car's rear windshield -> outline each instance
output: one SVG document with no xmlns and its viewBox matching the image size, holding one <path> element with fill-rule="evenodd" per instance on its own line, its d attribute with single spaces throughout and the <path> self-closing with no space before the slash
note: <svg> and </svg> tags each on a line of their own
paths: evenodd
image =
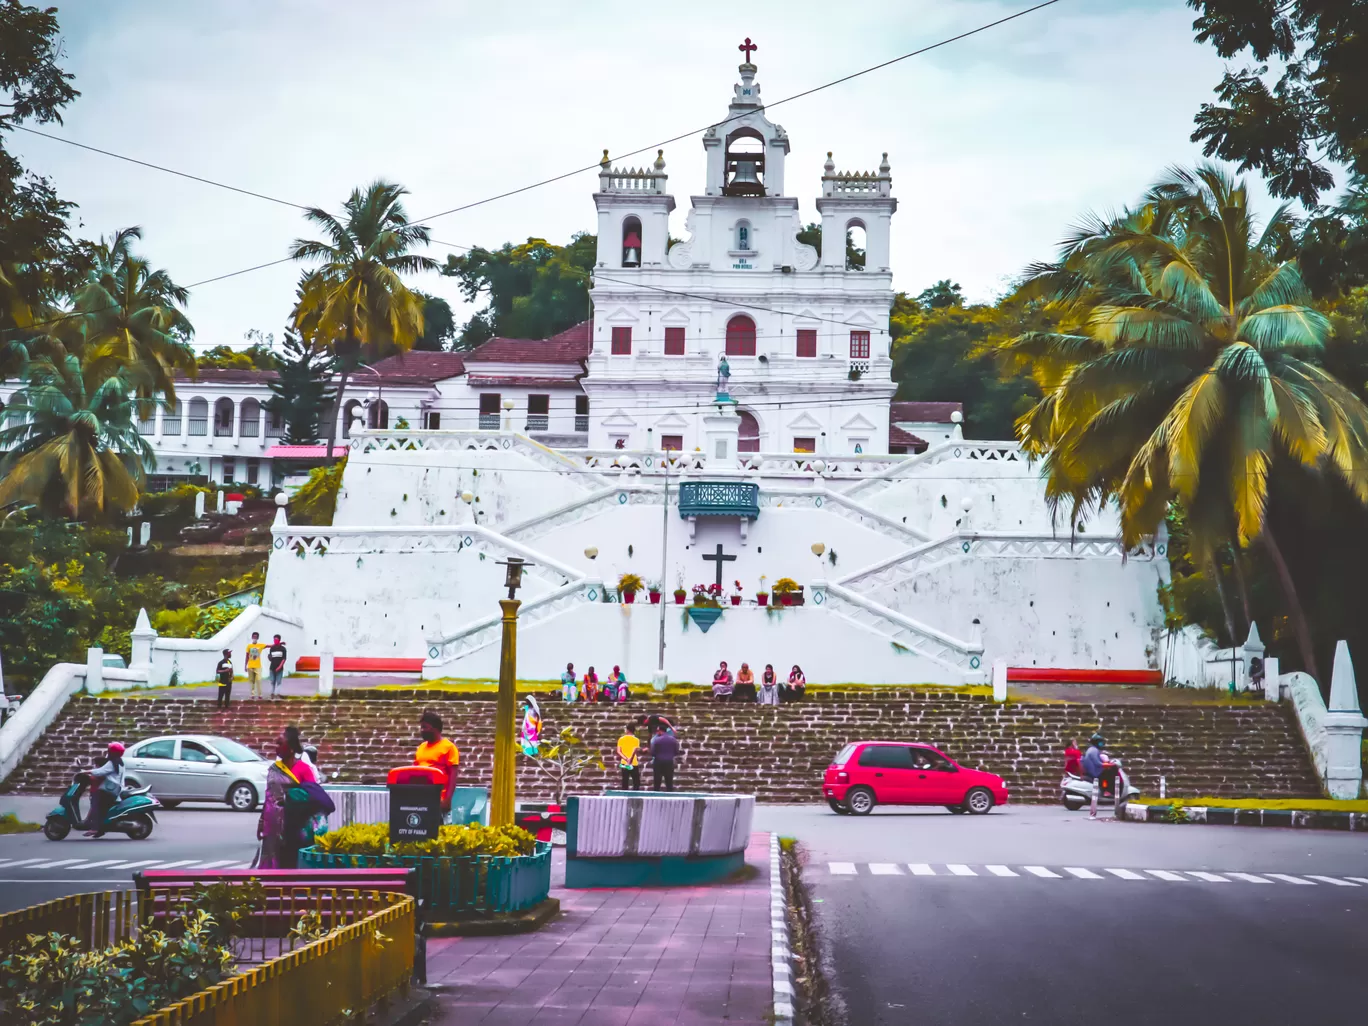
<svg viewBox="0 0 1368 1026">
<path fill-rule="evenodd" d="M 228 760 L 237 763 L 263 761 L 262 757 L 236 741 L 227 738 L 215 737 L 213 741 L 215 748 Z"/>
<path fill-rule="evenodd" d="M 852 743 L 846 745 L 836 756 L 833 761 L 835 765 L 844 765 L 853 753 L 857 745 Z"/>
</svg>

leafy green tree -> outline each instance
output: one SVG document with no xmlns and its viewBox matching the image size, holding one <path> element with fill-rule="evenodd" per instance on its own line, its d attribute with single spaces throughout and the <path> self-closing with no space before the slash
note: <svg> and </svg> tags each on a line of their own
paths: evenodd
<svg viewBox="0 0 1368 1026">
<path fill-rule="evenodd" d="M 259 343 L 244 349 L 236 349 L 227 345 L 221 345 L 199 352 L 196 357 L 196 365 L 198 369 L 268 370 L 279 370 L 280 360 L 275 351 Z"/>
<path fill-rule="evenodd" d="M 1058 331 L 1026 332 L 1004 349 L 1035 374 L 1045 396 L 1017 425 L 1024 448 L 1044 460 L 1049 502 L 1070 505 L 1072 519 L 1114 498 L 1119 501 L 1124 538 L 1133 545 L 1157 529 L 1174 501 L 1183 503 L 1194 551 L 1206 561 L 1227 544 L 1238 552 L 1258 539 L 1276 570 L 1305 669 L 1317 676 L 1313 639 L 1294 582 L 1267 515 L 1269 476 L 1274 459 L 1340 478 L 1362 502 L 1368 500 L 1368 410 L 1356 394 L 1315 362 L 1324 351 L 1330 321 L 1306 304 L 1309 298 L 1295 263 L 1275 258 L 1286 207 L 1257 231 L 1245 187 L 1212 166 L 1174 172 L 1152 188 L 1143 206 L 1112 221 L 1083 224 L 1064 247 L 1059 263 L 1033 269 L 1026 288 L 1050 302 L 1064 319 Z"/>
<path fill-rule="evenodd" d="M 1316 299 L 1333 299 L 1368 283 L 1368 178 L 1355 177 L 1335 204 L 1318 210 L 1300 228 L 1295 247 L 1295 254 L 1304 279 Z"/>
<path fill-rule="evenodd" d="M 435 260 L 411 252 L 416 246 L 429 244 L 428 228 L 410 223 L 401 200 L 408 191 L 396 184 L 377 180 L 364 190 L 355 189 L 346 200 L 341 218 L 315 207 L 306 212 L 306 219 L 325 233 L 326 240 L 295 240 L 290 249 L 291 258 L 320 264 L 302 280 L 294 317 L 296 330 L 315 343 L 324 342 L 331 348 L 338 372 L 334 411 L 330 414 L 326 434 L 330 460 L 348 378 L 365 358 L 376 359 L 395 351 L 408 351 L 424 331 L 422 295 L 408 288 L 402 276 L 439 269 Z"/>
<path fill-rule="evenodd" d="M 449 304 L 444 299 L 421 292 L 417 292 L 423 301 L 423 331 L 413 345 L 414 349 L 420 351 L 442 351 L 448 349 L 455 336 L 455 326 L 454 317 Z"/>
<path fill-rule="evenodd" d="M 814 247 L 820 257 L 822 250 L 822 228 L 819 223 L 813 222 L 804 226 L 796 235 L 796 241 Z M 846 231 L 846 263 L 848 268 L 862 268 L 866 266 L 866 254 L 864 249 L 855 246 L 852 231 Z"/>
<path fill-rule="evenodd" d="M 284 337 L 284 356 L 280 359 L 278 378 L 268 384 L 273 397 L 265 403 L 269 411 L 281 413 L 286 423 L 282 442 L 287 445 L 312 445 L 320 439 L 320 419 L 334 407 L 331 386 L 333 359 L 325 350 L 306 344 L 297 333 L 287 330 Z"/>
<path fill-rule="evenodd" d="M 1188 6 L 1200 13 L 1194 23 L 1197 41 L 1211 43 L 1225 60 L 1247 53 L 1257 64 L 1227 71 L 1216 91 L 1221 104 L 1202 104 L 1191 139 L 1205 142 L 1205 154 L 1238 163 L 1240 171 L 1255 169 L 1265 175 L 1271 193 L 1314 207 L 1320 195 L 1335 185 L 1328 162 L 1346 163 L 1359 176 L 1368 175 L 1368 57 L 1363 43 L 1368 37 L 1368 6 L 1360 0 L 1188 0 Z M 1268 61 L 1281 62 L 1281 75 L 1270 86 Z"/>
<path fill-rule="evenodd" d="M 138 431 L 129 382 L 120 372 L 106 377 L 83 369 L 75 355 L 55 360 L 42 357 L 28 364 L 25 385 L 14 394 L 5 427 L 0 430 L 0 450 L 8 450 L 0 469 L 0 508 L 16 501 L 34 503 L 50 513 L 67 515 L 79 520 L 102 517 L 113 511 L 132 509 L 137 503 L 145 467 L 155 466 L 154 453 Z"/>
<path fill-rule="evenodd" d="M 194 329 L 181 309 L 189 298 L 187 290 L 175 284 L 165 270 L 153 270 L 145 259 L 132 254 L 132 242 L 141 238 L 141 228 L 134 227 L 118 231 L 109 242 L 103 238 L 91 247 L 92 266 L 72 296 L 75 318 L 70 322 L 80 331 L 79 344 L 83 367 L 91 381 L 121 374 L 141 400 L 150 400 L 159 393 L 169 401 L 175 400 L 174 375 L 179 370 L 194 372 L 194 355 L 188 344 Z"/>
<path fill-rule="evenodd" d="M 493 252 L 478 247 L 463 255 L 449 255 L 442 273 L 457 279 L 465 299 L 474 303 L 483 297 L 488 304 L 466 323 L 456 341 L 455 349 L 468 350 L 494 336 L 540 339 L 548 337 L 587 319 L 589 306 L 588 291 L 598 243 L 594 235 L 578 233 L 567 246 L 556 246 L 542 239 L 531 238 L 521 245 L 506 244 Z"/>
</svg>

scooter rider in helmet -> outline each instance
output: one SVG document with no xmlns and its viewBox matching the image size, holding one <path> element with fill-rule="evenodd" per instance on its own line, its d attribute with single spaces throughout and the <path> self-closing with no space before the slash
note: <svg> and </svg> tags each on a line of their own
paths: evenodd
<svg viewBox="0 0 1368 1026">
<path fill-rule="evenodd" d="M 85 836 L 98 838 L 104 835 L 103 824 L 105 816 L 118 801 L 125 787 L 125 772 L 123 760 L 125 746 L 117 741 L 109 743 L 107 749 L 108 761 L 88 774 L 91 780 L 92 792 L 90 809 Z"/>
<path fill-rule="evenodd" d="M 1092 783 L 1092 798 L 1089 819 L 1096 819 L 1099 793 L 1104 782 L 1110 781 L 1114 789 L 1117 771 L 1106 754 L 1106 741 L 1101 733 L 1094 733 L 1090 739 L 1089 747 L 1083 756 L 1081 766 L 1084 777 Z"/>
</svg>

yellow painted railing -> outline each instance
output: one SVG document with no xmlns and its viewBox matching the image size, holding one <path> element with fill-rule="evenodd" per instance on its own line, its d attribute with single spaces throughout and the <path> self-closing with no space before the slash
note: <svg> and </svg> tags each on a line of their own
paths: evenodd
<svg viewBox="0 0 1368 1026">
<path fill-rule="evenodd" d="M 137 918 L 136 911 L 137 895 L 132 891 L 108 891 L 67 896 L 13 912 L 0 914 L 0 950 L 6 949 L 13 943 L 21 941 L 28 935 L 55 932 L 77 937 L 86 951 L 121 943 L 132 938 L 136 932 Z"/>
<path fill-rule="evenodd" d="M 325 1026 L 350 1012 L 359 1014 L 374 1003 L 404 990 L 410 982 L 414 961 L 415 901 L 409 896 L 396 896 L 395 904 L 305 946 L 267 962 L 137 1021 L 133 1026 L 240 1026 L 248 1024 L 287 1023 L 296 1026 Z"/>
</svg>

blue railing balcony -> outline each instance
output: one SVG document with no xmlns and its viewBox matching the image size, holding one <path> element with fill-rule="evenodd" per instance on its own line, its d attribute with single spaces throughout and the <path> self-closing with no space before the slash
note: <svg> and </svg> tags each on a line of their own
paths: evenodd
<svg viewBox="0 0 1368 1026">
<path fill-rule="evenodd" d="M 759 511 L 759 484 L 740 482 L 684 482 L 679 485 L 679 512 L 681 517 L 714 516 L 734 516 L 750 519 L 758 518 Z"/>
</svg>

